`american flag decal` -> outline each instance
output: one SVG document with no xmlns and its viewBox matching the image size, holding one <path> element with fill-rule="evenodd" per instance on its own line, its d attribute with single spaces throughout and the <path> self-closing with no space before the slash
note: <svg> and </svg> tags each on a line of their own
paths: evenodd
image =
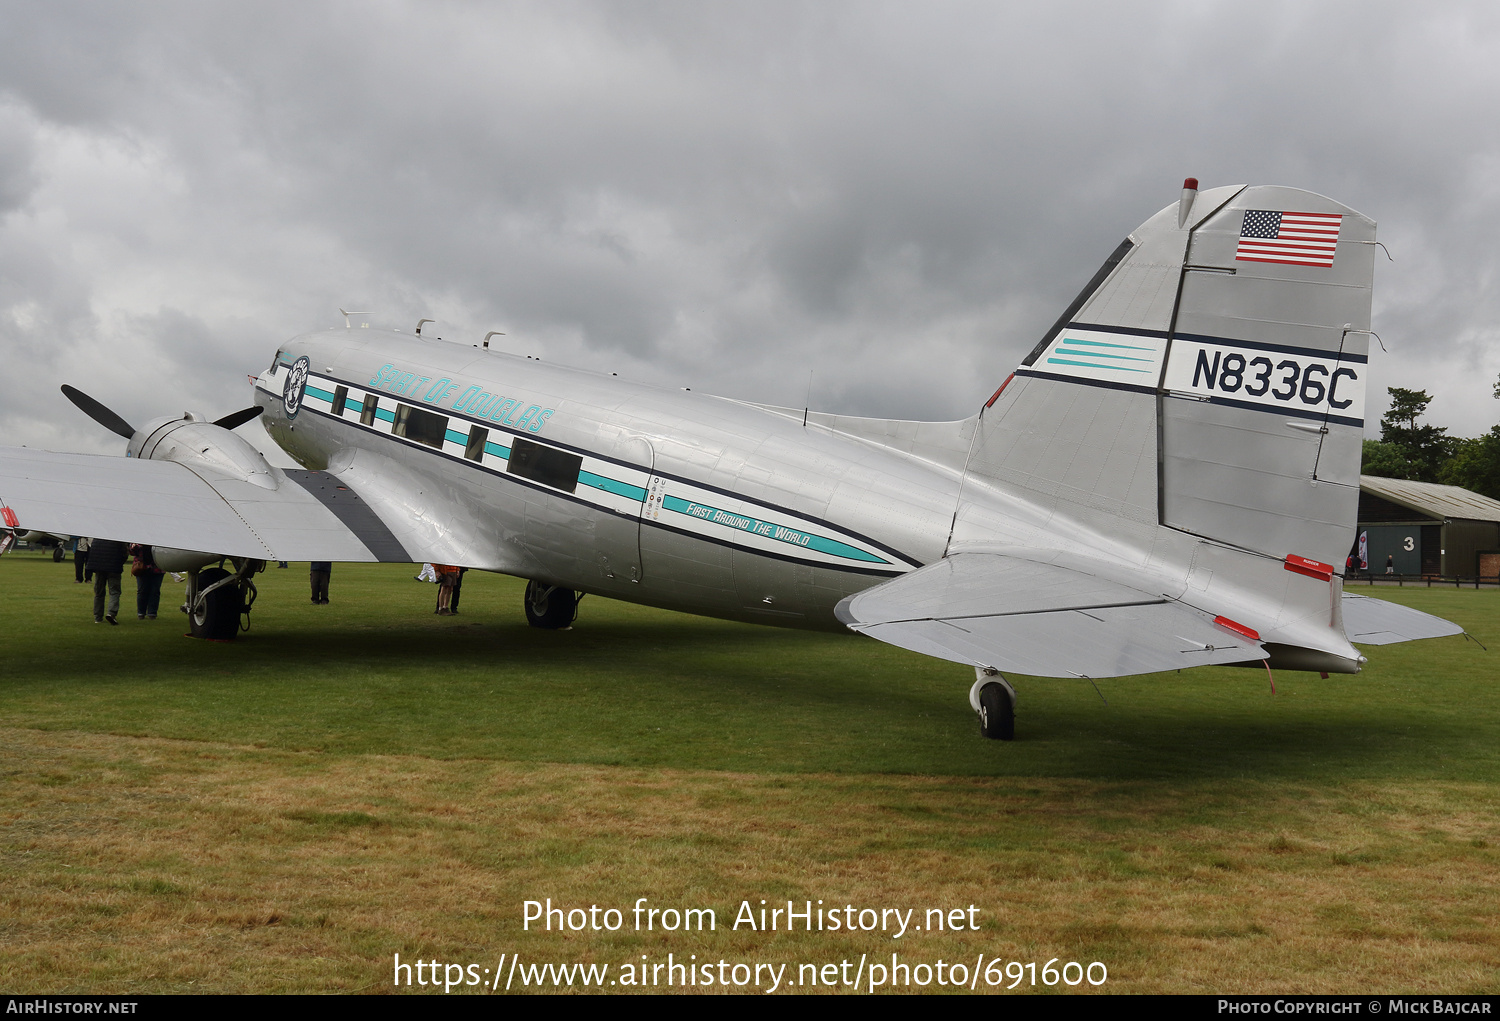
<svg viewBox="0 0 1500 1021">
<path fill-rule="evenodd" d="M 1235 260 L 1323 267 L 1332 267 L 1343 214 L 1246 210 Z"/>
</svg>

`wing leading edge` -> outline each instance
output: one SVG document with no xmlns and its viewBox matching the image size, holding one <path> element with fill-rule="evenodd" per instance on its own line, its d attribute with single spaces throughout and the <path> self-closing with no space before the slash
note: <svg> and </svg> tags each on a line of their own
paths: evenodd
<svg viewBox="0 0 1500 1021">
<path fill-rule="evenodd" d="M 885 642 L 942 659 L 1032 676 L 1104 678 L 1209 665 L 1259 661 L 1268 655 L 1261 644 L 1214 622 L 1209 616 L 1177 602 L 1069 568 L 999 554 L 967 553 L 954 555 L 845 599 L 835 612 L 847 626 Z"/>
<path fill-rule="evenodd" d="M 23 448 L 0 448 L 0 496 L 23 526 L 254 559 L 293 561 L 412 562 L 413 557 L 377 514 L 353 489 L 326 472 L 280 471 L 272 489 L 229 477 L 208 478 L 178 462 L 39 451 Z"/>
</svg>

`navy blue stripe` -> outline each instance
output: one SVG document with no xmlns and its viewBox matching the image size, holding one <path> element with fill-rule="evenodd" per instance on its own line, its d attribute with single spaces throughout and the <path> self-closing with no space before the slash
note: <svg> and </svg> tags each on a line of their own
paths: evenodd
<svg viewBox="0 0 1500 1021">
<path fill-rule="evenodd" d="M 692 486 L 737 500 L 744 500 L 757 506 L 796 517 L 857 539 L 914 567 L 922 566 L 921 562 L 873 538 L 853 531 L 842 525 L 791 508 L 745 496 L 723 488 L 689 478 L 668 473 L 655 468 L 618 459 L 547 437 L 502 426 L 487 419 L 473 418 L 461 413 L 446 412 L 449 416 L 481 425 L 488 425 L 496 430 L 547 444 L 553 447 Z M 367 387 L 319 374 L 310 374 L 309 379 L 315 375 L 380 396 L 381 391 L 369 391 Z M 356 422 L 334 416 L 319 409 L 311 409 L 304 405 L 303 409 L 365 429 Z M 430 448 L 425 448 L 475 467 L 484 467 L 473 462 Z M 281 400 L 281 395 L 258 387 L 261 391 L 276 400 Z M 508 478 L 515 478 L 507 473 L 499 473 Z"/>
<path fill-rule="evenodd" d="M 1169 333 L 1165 331 L 1078 322 L 1070 322 L 1063 329 L 1058 331 L 1059 334 L 1071 329 L 1086 330 L 1111 334 L 1165 339 L 1169 337 Z"/>
<path fill-rule="evenodd" d="M 1319 411 L 1313 411 L 1287 406 L 1275 406 L 1214 396 L 1207 396 L 1181 391 L 1170 391 L 1169 395 L 1177 398 L 1272 414 L 1284 417 L 1292 417 L 1328 423 L 1363 427 L 1363 420 Z"/>
<path fill-rule="evenodd" d="M 1151 395 L 1158 394 L 1158 389 L 1154 386 L 1147 386 L 1114 382 L 1083 377 L 1066 375 L 1030 369 L 1016 369 L 1016 376 L 1033 377 L 1068 383 L 1075 383 L 1097 387 Z"/>
<path fill-rule="evenodd" d="M 357 430 L 362 434 L 392 441 L 406 449 L 416 449 L 491 475 L 500 480 L 627 520 L 676 532 L 719 545 L 731 547 L 773 559 L 815 567 L 823 567 L 848 573 L 876 575 L 884 577 L 903 573 L 846 566 L 773 553 L 661 524 L 634 513 L 628 513 L 594 503 L 584 498 L 523 479 L 506 471 L 497 469 L 387 433 L 378 432 L 321 410 L 304 406 L 302 412 L 339 422 Z M 914 567 L 923 567 L 922 562 L 849 530 L 794 511 L 780 508 L 686 479 L 677 479 L 684 483 L 777 510 L 802 519 L 823 524 L 836 533 L 858 538 Z M 281 395 L 260 390 L 279 400 Z M 660 478 L 676 478 L 657 472 Z M 613 461 L 613 463 L 629 466 L 625 462 Z M 581 453 L 589 452 L 569 447 Z"/>
<path fill-rule="evenodd" d="M 694 539 L 734 549 L 775 560 L 818 568 L 826 568 L 840 572 L 889 578 L 900 576 L 903 572 L 886 569 L 867 568 L 808 560 L 739 544 L 725 539 L 683 529 L 648 518 L 641 518 L 641 524 L 682 535 Z"/>
<path fill-rule="evenodd" d="M 1209 336 L 1179 333 L 1171 339 L 1188 341 L 1227 347 L 1280 353 L 1297 354 L 1333 361 L 1343 361 L 1364 364 L 1369 360 L 1366 356 L 1340 352 L 1302 347 L 1214 337 Z"/>
</svg>

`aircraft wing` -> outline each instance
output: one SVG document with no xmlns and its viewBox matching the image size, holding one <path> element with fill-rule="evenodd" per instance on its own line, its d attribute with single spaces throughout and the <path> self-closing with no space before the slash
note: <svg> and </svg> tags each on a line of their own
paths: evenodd
<svg viewBox="0 0 1500 1021">
<path fill-rule="evenodd" d="M 835 612 L 852 629 L 897 646 L 947 660 L 1034 676 L 1101 678 L 1264 659 L 1268 654 L 1261 644 L 1216 623 L 1211 617 L 1182 604 L 1067 567 L 989 553 L 964 553 L 954 555 L 842 600 Z"/>
<path fill-rule="evenodd" d="M 408 550 L 359 492 L 327 472 L 279 470 L 273 474 L 274 489 L 210 471 L 196 471 L 173 461 L 48 452 L 23 448 L 0 448 L 0 501 L 23 527 L 258 559 L 287 561 L 410 562 L 423 559 L 424 550 Z"/>
<path fill-rule="evenodd" d="M 1344 591 L 1342 603 L 1342 615 L 1346 633 L 1351 642 L 1369 645 L 1383 645 L 1422 639 L 1463 634 L 1463 628 L 1444 619 L 1388 601 Z"/>
</svg>

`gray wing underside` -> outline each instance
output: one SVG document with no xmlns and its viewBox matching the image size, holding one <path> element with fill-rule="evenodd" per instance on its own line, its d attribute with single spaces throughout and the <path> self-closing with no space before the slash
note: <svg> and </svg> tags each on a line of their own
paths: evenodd
<svg viewBox="0 0 1500 1021">
<path fill-rule="evenodd" d="M 1342 614 L 1346 634 L 1351 642 L 1369 645 L 1385 645 L 1408 641 L 1462 634 L 1464 630 L 1459 626 L 1441 618 L 1391 602 L 1346 591 L 1343 595 Z"/>
<path fill-rule="evenodd" d="M 410 562 L 423 560 L 505 570 L 472 544 L 453 541 L 438 530 L 413 524 L 413 508 L 421 506 L 420 493 L 400 491 L 405 480 L 385 479 L 369 472 L 358 481 L 319 471 L 274 471 L 275 488 L 267 489 L 240 479 L 199 472 L 172 461 L 49 452 L 20 448 L 0 448 L 0 503 L 10 507 L 22 527 L 257 559 L 289 561 Z"/>
<path fill-rule="evenodd" d="M 847 626 L 885 642 L 942 659 L 1033 676 L 1102 678 L 1265 659 L 1263 646 L 1213 622 L 1211 617 L 1179 603 L 1069 568 L 996 554 L 971 553 L 955 555 L 845 599 L 835 611 Z"/>
</svg>

